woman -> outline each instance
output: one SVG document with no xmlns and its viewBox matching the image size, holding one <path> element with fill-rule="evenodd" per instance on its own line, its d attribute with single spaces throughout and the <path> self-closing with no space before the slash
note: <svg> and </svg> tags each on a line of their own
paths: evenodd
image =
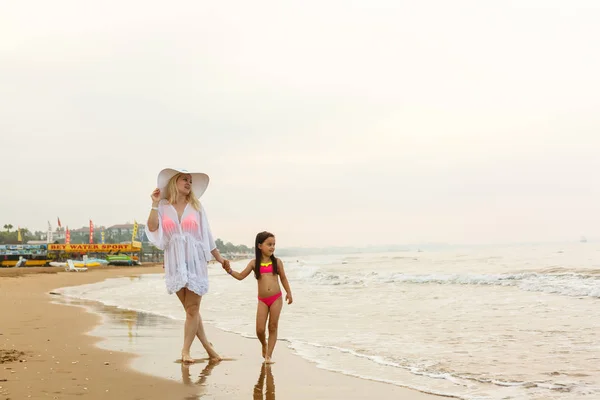
<svg viewBox="0 0 600 400">
<path fill-rule="evenodd" d="M 200 311 L 201 297 L 209 291 L 207 264 L 213 257 L 225 268 L 229 269 L 229 261 L 223 258 L 216 247 L 205 212 L 198 199 L 205 191 L 210 178 L 204 173 L 190 173 L 185 170 L 168 168 L 161 171 L 158 176 L 158 187 L 151 193 L 152 207 L 145 230 L 150 241 L 158 248 L 164 250 L 165 275 L 166 287 L 169 294 L 176 293 L 186 312 L 182 358 L 182 363 L 194 363 L 189 351 L 196 335 L 212 360 L 222 359 L 208 340 L 204 331 Z"/>
</svg>

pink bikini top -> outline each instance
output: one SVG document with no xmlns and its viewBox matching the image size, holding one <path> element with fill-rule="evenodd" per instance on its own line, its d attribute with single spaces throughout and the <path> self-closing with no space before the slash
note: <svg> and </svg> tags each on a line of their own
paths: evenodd
<svg viewBox="0 0 600 400">
<path fill-rule="evenodd" d="M 198 231 L 198 223 L 194 214 L 190 214 L 181 222 L 181 226 L 184 231 L 189 232 Z M 175 221 L 165 215 L 162 220 L 163 229 L 168 232 L 173 232 L 177 230 L 177 226 Z"/>
<path fill-rule="evenodd" d="M 272 263 L 261 263 L 260 268 L 260 272 L 261 274 L 266 273 L 272 273 L 273 271 L 273 267 Z"/>
</svg>

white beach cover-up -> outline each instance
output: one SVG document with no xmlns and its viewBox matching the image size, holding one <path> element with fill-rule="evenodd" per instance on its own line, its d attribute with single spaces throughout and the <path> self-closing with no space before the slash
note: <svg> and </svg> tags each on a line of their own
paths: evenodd
<svg viewBox="0 0 600 400">
<path fill-rule="evenodd" d="M 195 210 L 191 204 L 187 204 L 180 221 L 179 221 L 176 209 L 166 200 L 161 200 L 158 207 L 159 228 L 152 233 L 146 224 L 145 230 L 147 237 L 158 248 L 164 251 L 164 261 L 166 288 L 169 294 L 174 293 L 185 287 L 201 296 L 207 293 L 209 287 L 207 266 L 212 257 L 211 251 L 215 249 L 216 245 L 211 232 L 205 210 L 202 206 L 200 211 Z"/>
</svg>

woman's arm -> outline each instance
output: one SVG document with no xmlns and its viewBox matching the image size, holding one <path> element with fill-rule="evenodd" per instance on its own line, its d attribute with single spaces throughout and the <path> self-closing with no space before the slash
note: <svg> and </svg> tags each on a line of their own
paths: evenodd
<svg viewBox="0 0 600 400">
<path fill-rule="evenodd" d="M 223 258 L 217 248 L 214 248 L 211 252 L 216 261 L 223 265 L 223 267 L 225 267 L 224 263 L 229 263 L 229 261 Z"/>
<path fill-rule="evenodd" d="M 245 269 L 241 272 L 237 272 L 231 269 L 230 267 L 225 270 L 236 279 L 240 281 L 244 279 L 253 271 L 255 263 L 255 260 L 251 260 Z"/>
<path fill-rule="evenodd" d="M 279 276 L 282 284 L 286 292 L 286 299 L 288 302 L 288 304 L 292 304 L 293 300 L 291 289 L 284 269 L 283 262 L 279 259 L 277 259 L 278 271 Z"/>
<path fill-rule="evenodd" d="M 147 223 L 147 226 L 150 232 L 155 232 L 159 228 L 158 207 L 160 199 L 160 189 L 155 189 L 151 195 L 152 203 L 152 208 L 151 208 Z"/>
<path fill-rule="evenodd" d="M 154 209 L 151 209 L 148 219 L 147 224 L 148 227 L 151 232 L 156 232 L 154 231 L 158 230 L 159 225 L 158 218 L 158 211 Z M 154 205 L 153 203 L 153 207 L 157 207 Z"/>
</svg>

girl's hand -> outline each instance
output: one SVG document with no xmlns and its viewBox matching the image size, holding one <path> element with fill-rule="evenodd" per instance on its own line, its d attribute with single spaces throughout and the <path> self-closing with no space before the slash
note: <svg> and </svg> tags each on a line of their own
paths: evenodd
<svg viewBox="0 0 600 400">
<path fill-rule="evenodd" d="M 293 299 L 291 293 L 286 293 L 286 297 L 285 298 L 288 304 L 292 304 L 293 303 Z"/>
<path fill-rule="evenodd" d="M 160 196 L 161 192 L 159 188 L 157 188 L 152 192 L 151 197 L 153 203 L 158 203 L 160 200 Z"/>
</svg>

